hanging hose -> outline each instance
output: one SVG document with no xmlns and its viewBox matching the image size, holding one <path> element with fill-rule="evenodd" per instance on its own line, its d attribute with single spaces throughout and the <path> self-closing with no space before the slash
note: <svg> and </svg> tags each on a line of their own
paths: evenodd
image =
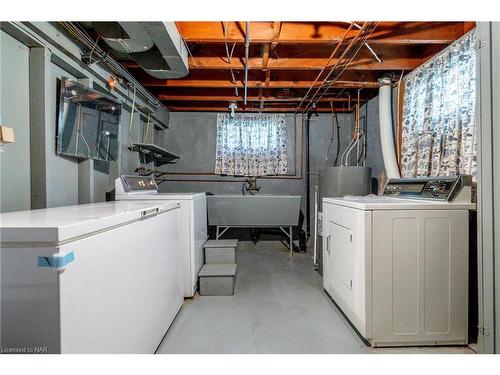
<svg viewBox="0 0 500 375">
<path fill-rule="evenodd" d="M 367 145 L 367 139 L 366 116 L 360 116 L 359 119 L 360 126 L 359 127 L 359 133 L 360 141 L 357 145 L 357 151 L 356 156 L 357 154 L 356 166 L 361 166 L 359 165 L 365 166 Z M 361 107 L 358 111 L 361 112 Z M 367 106 L 365 103 L 365 110 Z"/>
<path fill-rule="evenodd" d="M 332 102 L 330 102 L 330 104 L 332 112 L 332 133 L 331 137 L 330 142 L 327 149 L 325 161 L 325 166 L 329 165 L 328 164 L 330 152 L 331 147 L 335 137 L 336 137 L 337 141 L 337 145 L 336 149 L 335 158 L 333 162 L 333 166 L 336 166 L 338 159 L 340 148 L 340 138 L 338 120 L 337 114 L 334 111 Z"/>
<path fill-rule="evenodd" d="M 134 84 L 133 92 L 133 96 L 131 109 L 129 125 L 129 142 L 131 148 L 133 146 L 132 135 L 132 129 L 134 116 L 136 100 L 136 87 Z"/>
<path fill-rule="evenodd" d="M 342 155 L 341 160 L 341 165 L 348 166 L 348 161 L 350 154 L 354 148 L 359 145 L 360 137 L 363 134 L 360 130 L 360 92 L 362 88 L 359 88 L 357 95 L 357 103 L 355 107 L 356 108 L 355 115 L 356 116 L 354 130 L 353 137 L 350 142 L 346 149 Z M 356 165 L 358 165 L 359 151 L 357 148 L 356 157 Z"/>
<path fill-rule="evenodd" d="M 344 151 L 341 158 L 341 165 L 343 166 L 347 166 L 349 165 L 348 160 L 350 154 L 352 150 L 356 145 L 359 139 L 357 140 L 353 137 L 347 147 Z"/>
</svg>

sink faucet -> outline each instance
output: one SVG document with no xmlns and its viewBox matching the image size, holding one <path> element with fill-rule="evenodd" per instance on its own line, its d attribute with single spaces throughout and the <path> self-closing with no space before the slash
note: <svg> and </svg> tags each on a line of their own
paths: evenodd
<svg viewBox="0 0 500 375">
<path fill-rule="evenodd" d="M 245 180 L 244 184 L 245 190 L 249 192 L 251 195 L 255 195 L 260 189 L 261 188 L 257 186 L 257 181 L 255 176 L 251 176 L 253 177 L 247 177 Z"/>
</svg>

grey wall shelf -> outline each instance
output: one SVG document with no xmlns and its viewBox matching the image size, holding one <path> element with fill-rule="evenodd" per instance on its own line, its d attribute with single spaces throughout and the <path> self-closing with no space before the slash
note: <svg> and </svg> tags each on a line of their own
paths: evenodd
<svg viewBox="0 0 500 375">
<path fill-rule="evenodd" d="M 169 152 L 165 149 L 154 144 L 146 143 L 134 143 L 129 149 L 134 152 L 138 152 L 142 154 L 144 158 L 146 163 L 154 162 L 155 166 L 160 166 L 166 164 L 175 162 L 180 157 L 176 155 Z"/>
</svg>

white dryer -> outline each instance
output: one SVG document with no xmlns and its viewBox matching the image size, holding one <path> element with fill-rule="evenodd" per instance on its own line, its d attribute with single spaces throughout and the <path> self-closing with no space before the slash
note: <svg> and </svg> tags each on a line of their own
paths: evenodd
<svg viewBox="0 0 500 375">
<path fill-rule="evenodd" d="M 461 176 L 457 178 L 426 178 L 389 180 L 382 196 L 323 198 L 323 247 L 324 265 L 323 286 L 326 291 L 361 335 L 373 346 L 466 345 L 468 340 L 468 276 L 469 210 L 476 209 L 470 198 L 470 176 Z"/>
<path fill-rule="evenodd" d="M 174 201 L 180 203 L 180 279 L 184 293 L 184 297 L 190 298 L 193 297 L 197 289 L 197 275 L 203 265 L 204 260 L 203 253 L 203 245 L 208 240 L 207 229 L 207 212 L 206 193 L 160 193 L 154 178 L 143 176 L 121 176 L 115 180 L 115 200 L 151 200 Z"/>
</svg>

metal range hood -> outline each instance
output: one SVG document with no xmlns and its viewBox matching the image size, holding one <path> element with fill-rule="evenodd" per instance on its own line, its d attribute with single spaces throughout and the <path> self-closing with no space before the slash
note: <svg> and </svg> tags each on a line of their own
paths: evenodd
<svg viewBox="0 0 500 375">
<path fill-rule="evenodd" d="M 174 22 L 91 22 L 94 29 L 108 45 L 122 56 L 127 56 L 136 62 L 150 75 L 159 79 L 172 79 L 184 77 L 189 73 L 188 64 L 188 52 L 184 42 L 176 27 Z"/>
</svg>

